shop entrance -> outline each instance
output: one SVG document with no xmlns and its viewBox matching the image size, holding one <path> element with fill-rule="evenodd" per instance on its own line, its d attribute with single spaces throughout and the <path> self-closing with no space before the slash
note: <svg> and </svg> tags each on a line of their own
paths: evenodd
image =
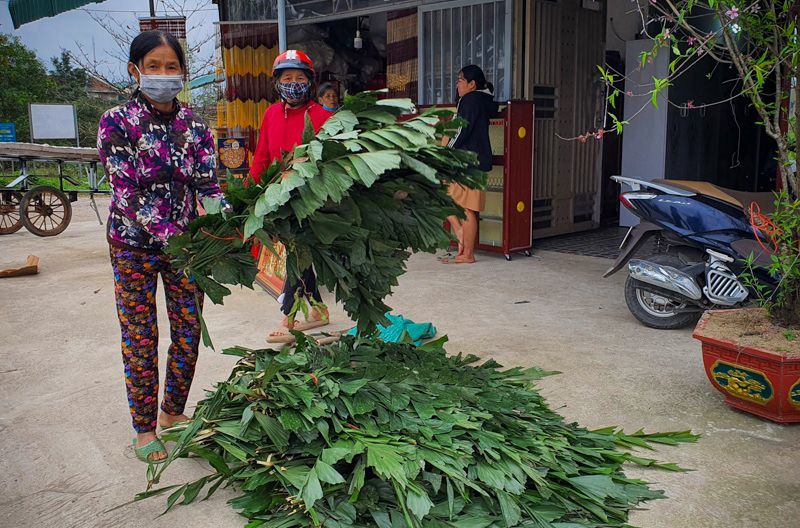
<svg viewBox="0 0 800 528">
<path fill-rule="evenodd" d="M 302 50 L 314 60 L 318 83 L 333 83 L 339 90 L 340 94 L 387 88 L 386 68 L 387 26 L 387 13 L 378 13 L 371 15 L 313 23 L 294 24 L 287 27 L 287 42 L 289 48 Z"/>
</svg>

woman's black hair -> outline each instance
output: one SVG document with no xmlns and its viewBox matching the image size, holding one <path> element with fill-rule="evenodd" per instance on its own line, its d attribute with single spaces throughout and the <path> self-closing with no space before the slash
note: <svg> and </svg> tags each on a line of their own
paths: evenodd
<svg viewBox="0 0 800 528">
<path fill-rule="evenodd" d="M 318 99 L 323 97 L 329 90 L 333 90 L 336 91 L 336 87 L 333 83 L 329 83 L 327 82 L 320 85 L 317 92 L 317 97 Z"/>
<path fill-rule="evenodd" d="M 494 94 L 494 87 L 492 83 L 488 82 L 482 69 L 476 65 L 468 65 L 461 69 L 460 72 L 468 83 L 474 81 L 475 81 L 477 90 L 483 90 L 487 89 Z"/>
<path fill-rule="evenodd" d="M 176 53 L 181 69 L 185 72 L 186 68 L 184 52 L 176 37 L 170 33 L 159 30 L 149 30 L 141 33 L 134 38 L 130 46 L 129 57 L 129 61 L 138 66 L 145 56 L 153 50 L 163 45 L 168 45 Z"/>
</svg>

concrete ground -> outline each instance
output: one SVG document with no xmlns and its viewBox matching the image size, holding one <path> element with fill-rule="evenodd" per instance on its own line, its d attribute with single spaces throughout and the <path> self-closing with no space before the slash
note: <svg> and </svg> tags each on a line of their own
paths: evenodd
<svg viewBox="0 0 800 528">
<path fill-rule="evenodd" d="M 498 256 L 481 254 L 475 266 L 443 266 L 432 255 L 416 255 L 389 304 L 399 313 L 418 321 L 431 321 L 451 339 L 448 349 L 494 358 L 506 365 L 538 366 L 563 373 L 543 380 L 539 386 L 552 407 L 570 420 L 590 428 L 618 425 L 630 431 L 690 430 L 703 435 L 698 444 L 661 448 L 654 456 L 695 470 L 686 474 L 628 468 L 627 474 L 653 482 L 669 496 L 632 514 L 631 524 L 644 528 L 799 527 L 800 479 L 798 475 L 800 427 L 776 425 L 727 408 L 704 374 L 699 344 L 691 338 L 691 331 L 654 331 L 641 326 L 628 312 L 622 297 L 623 275 L 601 279 L 609 260 L 544 252 L 537 258 L 517 257 L 511 263 Z M 111 511 L 145 489 L 145 466 L 135 459 L 129 446 L 132 436 L 124 390 L 111 274 L 104 232 L 80 199 L 72 225 L 62 235 L 44 240 L 23 231 L 0 238 L 0 268 L 23 263 L 29 253 L 41 257 L 40 275 L 0 281 L 0 527 L 155 526 L 240 527 L 244 521 L 224 502 L 235 494 L 222 489 L 211 500 L 176 509 L 161 518 L 166 498 L 151 499 Z M 206 316 L 216 346 L 259 346 L 280 318 L 277 304 L 263 291 L 236 291 L 223 306 L 210 306 Z M 202 398 L 202 390 L 225 378 L 235 360 L 206 349 L 202 353 L 189 403 Z M 204 475 L 207 469 L 193 460 L 176 461 L 162 485 L 180 483 Z M 342 312 L 332 312 L 336 329 L 347 326 Z M 162 323 L 162 351 L 169 326 Z"/>
</svg>

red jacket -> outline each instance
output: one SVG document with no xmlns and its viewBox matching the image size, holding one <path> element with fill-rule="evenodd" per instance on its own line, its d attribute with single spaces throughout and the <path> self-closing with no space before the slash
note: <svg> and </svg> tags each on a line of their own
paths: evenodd
<svg viewBox="0 0 800 528">
<path fill-rule="evenodd" d="M 332 114 L 316 103 L 310 102 L 300 108 L 292 109 L 283 102 L 269 106 L 264 115 L 250 173 L 256 183 L 261 183 L 261 175 L 273 161 L 282 157 L 285 152 L 289 152 L 302 141 L 302 134 L 305 124 L 305 116 L 308 112 L 316 133 Z"/>
</svg>

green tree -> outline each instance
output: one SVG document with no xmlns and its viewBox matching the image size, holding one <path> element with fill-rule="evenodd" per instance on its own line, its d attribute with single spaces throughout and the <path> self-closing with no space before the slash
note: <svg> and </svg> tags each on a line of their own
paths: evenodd
<svg viewBox="0 0 800 528">
<path fill-rule="evenodd" d="M 16 128 L 18 141 L 30 141 L 30 130 L 28 114 L 28 104 L 38 102 L 49 102 L 55 88 L 54 83 L 47 74 L 44 64 L 37 57 L 34 51 L 23 45 L 18 37 L 0 33 L 0 121 L 14 123 Z"/>
<path fill-rule="evenodd" d="M 61 57 L 52 57 L 51 61 L 53 66 L 51 77 L 55 82 L 57 87 L 56 91 L 59 96 L 71 100 L 75 100 L 86 94 L 86 88 L 89 82 L 89 77 L 87 73 L 84 69 L 73 66 L 71 57 L 67 51 L 62 50 Z"/>
<path fill-rule="evenodd" d="M 75 105 L 77 114 L 80 144 L 86 147 L 93 147 L 96 143 L 97 126 L 101 115 L 112 104 L 89 96 L 88 91 L 90 80 L 89 74 L 83 69 L 75 66 L 68 52 L 62 51 L 60 57 L 51 58 L 53 68 L 51 79 L 55 86 L 53 102 Z"/>
</svg>

